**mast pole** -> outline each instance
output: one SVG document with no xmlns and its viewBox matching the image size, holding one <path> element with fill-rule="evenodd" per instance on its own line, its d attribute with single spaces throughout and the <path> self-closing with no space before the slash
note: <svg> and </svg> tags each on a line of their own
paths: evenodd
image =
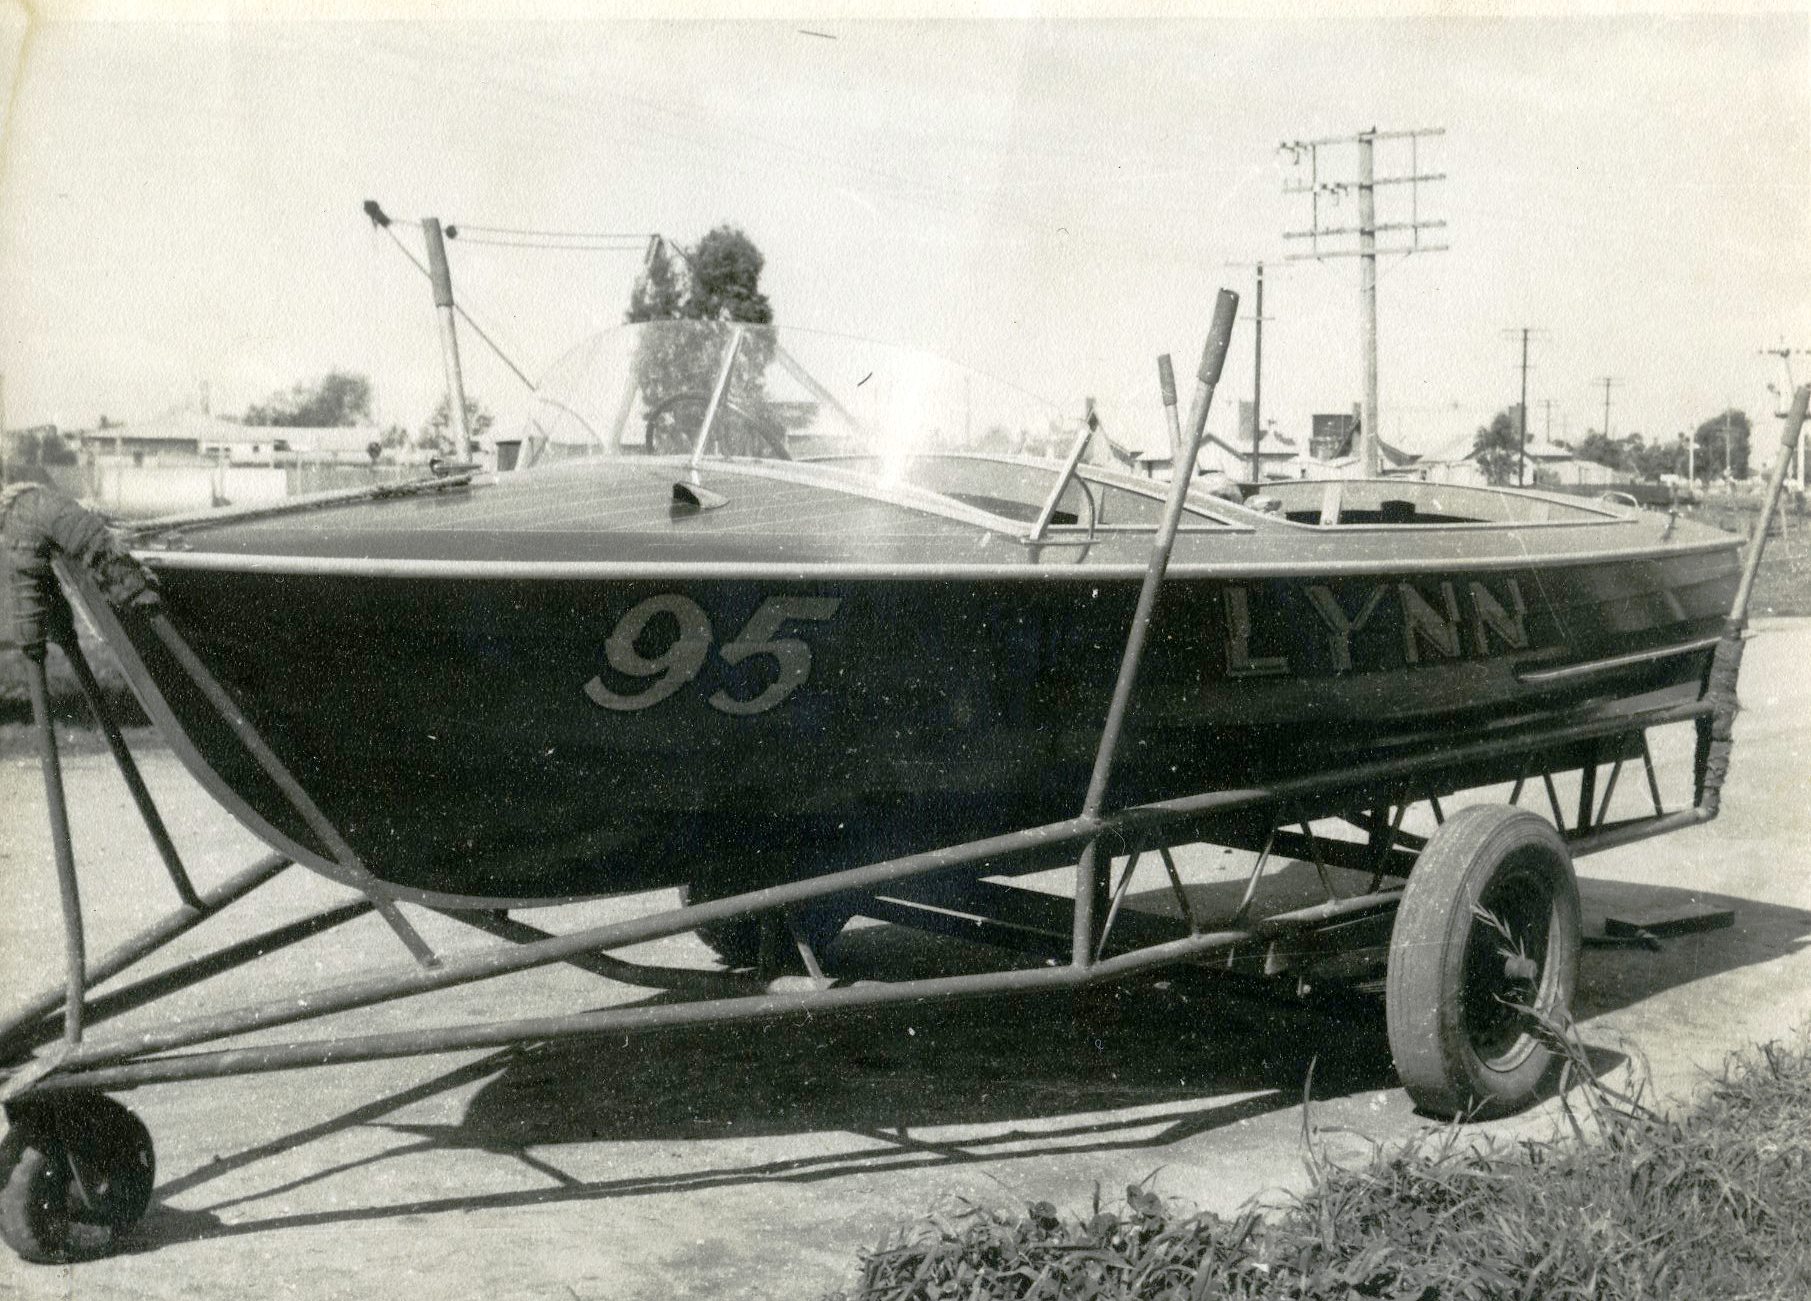
<svg viewBox="0 0 1811 1301">
<path fill-rule="evenodd" d="M 450 416 L 458 435 L 460 461 L 470 464 L 473 458 L 472 437 L 463 384 L 456 331 L 454 298 L 440 220 L 427 216 L 422 222 L 435 303 L 439 320 Z"/>
</svg>

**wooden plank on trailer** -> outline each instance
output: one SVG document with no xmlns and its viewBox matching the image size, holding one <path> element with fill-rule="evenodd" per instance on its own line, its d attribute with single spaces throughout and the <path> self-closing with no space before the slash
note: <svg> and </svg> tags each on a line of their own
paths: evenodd
<svg viewBox="0 0 1811 1301">
<path fill-rule="evenodd" d="M 1644 934 L 1660 938 L 1728 928 L 1734 925 L 1735 911 L 1731 908 L 1694 903 L 1658 905 L 1647 909 L 1622 910 L 1605 918 L 1605 934 L 1617 937 L 1639 938 Z"/>
</svg>

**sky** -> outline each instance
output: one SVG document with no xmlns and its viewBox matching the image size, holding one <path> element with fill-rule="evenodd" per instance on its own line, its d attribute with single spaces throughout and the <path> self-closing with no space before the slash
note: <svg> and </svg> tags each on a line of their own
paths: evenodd
<svg viewBox="0 0 1811 1301">
<path fill-rule="evenodd" d="M 1603 376 L 1612 377 L 1610 432 L 1668 438 L 1735 404 L 1769 430 L 1783 369 L 1764 347 L 1811 348 L 1811 13 L 1346 18 L 1328 9 L 1287 17 L 1096 18 L 1021 5 L 1019 18 L 986 22 L 821 17 L 764 21 L 357 20 L 345 0 L 328 20 L 285 20 L 299 8 L 121 3 L 37 12 L 0 0 L 0 51 L 12 57 L 0 187 L 0 358 L 7 425 L 146 419 L 207 394 L 224 415 L 338 367 L 373 378 L 380 421 L 420 426 L 444 383 L 428 283 L 360 209 L 372 197 L 393 215 L 523 230 L 658 232 L 688 243 L 723 221 L 743 227 L 767 257 L 763 285 L 783 323 L 904 342 L 988 371 L 1076 409 L 1091 395 L 1127 442 L 1160 443 L 1155 356 L 1166 351 L 1190 374 L 1220 285 L 1241 291 L 1249 319 L 1254 260 L 1266 265 L 1263 408 L 1289 434 L 1304 434 L 1312 412 L 1349 410 L 1362 396 L 1358 262 L 1287 260 L 1310 216 L 1282 141 L 1442 127 L 1419 145 L 1419 212 L 1445 250 L 1379 260 L 1381 432 L 1414 451 L 1447 449 L 1518 398 L 1521 326 L 1530 326 L 1530 433 L 1575 439 L 1603 424 Z M 639 258 L 453 243 L 452 270 L 459 301 L 532 377 L 587 335 L 621 321 Z M 527 390 L 469 331 L 461 338 L 468 390 L 514 427 Z M 1252 384 L 1252 322 L 1241 322 L 1210 426 L 1227 433 Z M 1406 146 L 1378 143 L 1378 176 L 1408 171 Z M 1407 186 L 1379 191 L 1379 220 L 1402 220 Z M 1351 176 L 1356 152 L 1322 153 L 1332 175 Z M 1350 199 L 1322 219 L 1353 224 Z M 421 257 L 418 228 L 395 231 Z"/>
</svg>

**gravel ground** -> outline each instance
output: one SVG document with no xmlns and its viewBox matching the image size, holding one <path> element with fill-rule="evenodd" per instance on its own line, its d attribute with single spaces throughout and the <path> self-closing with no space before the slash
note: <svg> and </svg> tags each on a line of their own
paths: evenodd
<svg viewBox="0 0 1811 1301">
<path fill-rule="evenodd" d="M 1334 1154 L 1358 1147 L 1346 1128 L 1387 1140 L 1422 1129 L 1393 1078 L 1379 1014 L 1276 1009 L 1182 979 L 1122 997 L 1079 1021 L 1061 997 L 929 1006 L 872 1016 L 409 1060 L 148 1088 L 124 1096 L 157 1138 L 157 1199 L 122 1255 L 69 1268 L 29 1267 L 0 1251 L 0 1296 L 93 1298 L 364 1297 L 381 1291 L 425 1297 L 813 1297 L 848 1280 L 858 1252 L 899 1219 L 962 1197 L 1003 1203 L 1047 1199 L 1069 1210 L 1155 1172 L 1160 1192 L 1220 1210 L 1301 1182 L 1302 1083 L 1315 1055 L 1313 1119 Z M 1589 949 L 1577 1009 L 1606 1066 L 1643 1054 L 1660 1095 L 1683 1096 L 1732 1049 L 1785 1033 L 1802 1018 L 1811 978 L 1811 819 L 1805 782 L 1811 739 L 1811 621 L 1764 622 L 1747 655 L 1734 773 L 1718 823 L 1580 862 L 1589 931 L 1610 911 L 1701 899 L 1735 908 L 1736 927 L 1672 940 L 1664 950 Z M 93 953 L 168 907 L 171 895 L 106 756 L 87 743 L 66 759 Z M 13 739 L 0 772 L 0 977 L 11 992 L 38 988 L 59 969 L 59 929 L 36 764 Z M 403 959 L 381 924 L 366 916 L 120 1020 L 122 1028 L 265 998 Z M 334 1019 L 320 1028 L 372 1030 L 598 1006 L 647 996 L 564 966 Z M 212 882 L 259 851 L 256 843 L 190 781 L 166 751 L 145 749 L 145 772 L 199 881 Z M 983 968 L 996 959 L 968 946 L 871 926 L 845 935 L 836 954 L 843 975 L 865 979 Z M 207 952 L 346 899 L 340 888 L 296 870 L 185 940 L 167 961 Z M 709 977 L 710 955 L 689 936 L 647 945 L 629 955 L 667 968 L 675 991 Z M 1190 887 L 1207 893 L 1238 877 L 1242 859 L 1205 850 L 1182 856 Z M 634 913 L 660 901 L 643 896 L 535 917 L 552 929 Z M 452 921 L 425 915 L 423 933 L 447 951 L 490 942 Z M 1551 1106 L 1487 1130 L 1546 1133 L 1556 1121 Z M 1688 746 L 1680 735 L 1661 754 L 1676 803 Z M 1624 783 L 1617 807 L 1637 811 L 1640 783 Z"/>
</svg>

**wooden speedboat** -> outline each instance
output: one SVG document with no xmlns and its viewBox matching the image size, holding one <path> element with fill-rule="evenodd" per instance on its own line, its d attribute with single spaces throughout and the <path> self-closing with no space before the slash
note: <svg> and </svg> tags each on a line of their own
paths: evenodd
<svg viewBox="0 0 1811 1301">
<path fill-rule="evenodd" d="M 133 536 L 134 553 L 157 578 L 164 615 L 363 865 L 402 897 L 465 906 L 513 906 L 691 881 L 706 864 L 734 863 L 750 882 L 865 861 L 1067 817 L 1080 805 L 1167 485 L 1029 453 L 1062 428 L 1053 410 L 1003 386 L 859 343 L 722 325 L 632 326 L 574 352 L 541 389 L 519 471 L 452 473 L 408 488 L 151 525 Z M 1696 696 L 1737 580 L 1737 538 L 1633 507 L 1537 493 L 1396 480 L 1267 484 L 1235 501 L 1201 492 L 1189 498 L 1108 800 L 1118 805 L 1289 775 L 1432 743 L 1445 730 L 1528 720 L 1642 694 Z M 118 652 L 147 708 L 191 768 L 239 817 L 283 852 L 335 876 L 345 860 L 281 789 L 136 608 L 114 609 L 88 588 L 83 602 Z M 814 358 L 834 342 L 846 360 Z"/>
</svg>

